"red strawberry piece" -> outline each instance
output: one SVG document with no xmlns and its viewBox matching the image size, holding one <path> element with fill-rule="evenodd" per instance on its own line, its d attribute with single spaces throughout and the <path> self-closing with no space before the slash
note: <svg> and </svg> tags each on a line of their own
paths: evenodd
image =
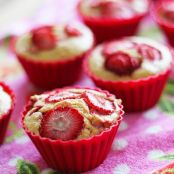
<svg viewBox="0 0 174 174">
<path fill-rule="evenodd" d="M 96 110 L 100 112 L 101 113 L 105 114 L 109 114 L 113 113 L 116 107 L 113 101 L 107 99 L 101 96 L 88 92 L 84 92 L 83 95 L 84 99 L 89 106 L 91 106 L 92 110 L 91 108 L 92 111 Z"/>
<path fill-rule="evenodd" d="M 137 46 L 138 50 L 138 51 L 142 56 L 143 58 L 148 59 L 153 61 L 154 60 L 160 60 L 162 57 L 160 50 L 157 49 L 153 47 L 146 44 L 141 44 Z"/>
<path fill-rule="evenodd" d="M 99 0 L 95 0 L 93 1 L 92 1 L 90 5 L 92 6 L 90 7 L 96 8 L 100 8 L 104 9 L 114 7 L 112 6 L 119 3 L 113 1 Z"/>
<path fill-rule="evenodd" d="M 116 12 L 114 11 L 118 8 L 118 4 L 117 2 L 109 1 L 105 1 L 97 0 L 91 3 L 91 7 L 95 8 L 99 8 L 101 11 L 101 15 L 108 16 L 114 16 L 112 15 Z"/>
<path fill-rule="evenodd" d="M 174 10 L 172 11 L 165 11 L 163 15 L 166 19 L 172 22 L 174 22 Z"/>
<path fill-rule="evenodd" d="M 72 36 L 80 36 L 82 33 L 76 28 L 70 25 L 66 25 L 65 27 L 65 31 L 67 35 L 71 37 Z"/>
<path fill-rule="evenodd" d="M 125 1 L 113 1 L 97 0 L 91 3 L 91 7 L 95 8 L 99 8 L 101 12 L 101 16 L 102 14 L 104 18 L 105 16 L 109 17 L 107 16 L 114 17 L 112 16 L 120 17 L 124 17 L 126 13 L 126 17 L 128 14 L 132 14 L 134 10 L 131 8 L 130 3 L 126 3 Z"/>
<path fill-rule="evenodd" d="M 56 43 L 56 38 L 54 34 L 53 35 L 52 27 L 47 26 L 45 27 L 41 27 L 34 30 L 32 30 L 32 41 L 33 43 L 38 49 L 42 50 L 51 49 L 55 47 Z"/>
<path fill-rule="evenodd" d="M 119 17 L 123 16 L 125 10 L 126 10 L 128 9 L 124 8 L 116 3 L 114 2 L 109 2 L 111 3 L 107 3 L 104 7 L 104 4 L 102 8 L 101 6 L 102 9 L 101 10 L 103 16 L 111 16 L 109 17 L 115 16 Z"/>
<path fill-rule="evenodd" d="M 80 132 L 83 127 L 84 122 L 83 117 L 76 109 L 66 107 L 64 108 L 59 107 L 54 110 L 47 112 L 44 116 L 41 122 L 40 133 L 41 136 L 49 138 L 56 140 L 59 139 L 64 141 L 68 140 L 72 140 L 76 138 L 79 134 Z"/>
<path fill-rule="evenodd" d="M 106 58 L 105 67 L 111 71 L 115 72 L 116 74 L 123 75 L 131 74 L 133 71 L 140 67 L 141 63 L 141 60 L 138 58 L 134 58 L 129 55 L 128 54 L 121 51 L 116 52 L 114 55 L 113 55 Z"/>
<path fill-rule="evenodd" d="M 161 7 L 159 10 L 160 15 L 170 22 L 174 22 L 174 5 L 173 1 L 169 1 L 165 2 L 166 1 L 162 2 Z"/>
<path fill-rule="evenodd" d="M 90 2 L 90 6 L 94 8 L 97 8 L 101 6 L 106 3 L 108 3 L 106 0 L 106 2 L 102 0 L 93 0 L 91 1 Z"/>
<path fill-rule="evenodd" d="M 73 99 L 78 97 L 79 95 L 80 97 L 80 94 L 74 93 L 68 91 L 64 91 L 62 92 L 56 93 L 49 96 L 44 100 L 47 102 L 56 102 L 66 99 Z"/>
</svg>

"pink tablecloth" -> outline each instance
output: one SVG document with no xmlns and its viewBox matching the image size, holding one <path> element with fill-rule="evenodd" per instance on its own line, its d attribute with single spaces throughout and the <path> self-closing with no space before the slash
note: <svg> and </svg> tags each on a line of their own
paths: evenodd
<svg viewBox="0 0 174 174">
<path fill-rule="evenodd" d="M 124 119 L 120 126 L 119 131 L 107 158 L 99 167 L 87 173 L 96 174 L 145 174 L 152 173 L 174 161 L 174 102 L 173 98 L 174 92 L 172 82 L 169 82 L 168 86 L 163 95 L 159 104 L 146 112 L 134 114 L 126 114 Z M 17 99 L 16 107 L 9 125 L 5 143 L 0 148 L 0 173 L 7 174 L 13 174 L 17 172 L 22 174 L 24 172 L 24 168 L 29 171 L 37 168 L 38 172 L 43 174 L 50 173 L 54 173 L 46 164 L 32 143 L 22 130 L 20 120 L 20 113 L 24 104 L 29 96 L 37 91 L 31 84 L 26 77 L 22 69 L 17 62 L 15 58 L 6 48 L 4 42 L 1 43 L 0 60 L 0 78 L 4 80 L 12 87 L 15 92 Z M 75 0 L 67 1 L 69 0 L 50 0 L 39 10 L 37 15 L 26 21 L 20 22 L 16 28 L 14 24 L 13 32 L 18 33 L 38 24 L 63 21 L 76 20 L 76 15 L 74 11 Z M 149 19 L 143 23 L 143 28 L 141 34 L 151 37 L 158 40 L 163 40 L 161 35 L 157 29 Z M 91 80 L 83 74 L 80 80 L 74 85 L 87 86 L 94 86 Z M 174 168 L 171 165 L 170 168 Z"/>
</svg>

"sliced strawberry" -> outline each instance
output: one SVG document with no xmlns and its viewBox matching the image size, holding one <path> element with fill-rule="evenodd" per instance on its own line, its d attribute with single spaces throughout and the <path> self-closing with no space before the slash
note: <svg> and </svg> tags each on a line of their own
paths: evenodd
<svg viewBox="0 0 174 174">
<path fill-rule="evenodd" d="M 108 4 L 108 1 L 100 0 L 92 0 L 91 2 L 90 0 L 90 5 L 92 8 L 96 8 L 106 6 L 104 5 Z M 110 3 L 110 2 L 109 1 L 109 3 Z"/>
<path fill-rule="evenodd" d="M 170 22 L 174 22 L 174 2 L 172 1 L 166 1 L 168 2 L 164 2 L 161 4 L 161 8 L 159 10 L 160 15 Z"/>
<path fill-rule="evenodd" d="M 129 5 L 127 8 L 125 5 L 115 3 L 115 1 L 113 4 L 113 2 L 109 4 L 104 8 L 104 6 L 101 11 L 103 16 L 107 16 L 112 17 L 114 16 L 118 18 L 122 18 L 132 15 L 133 12 L 132 11 Z"/>
<path fill-rule="evenodd" d="M 105 1 L 97 0 L 91 3 L 91 7 L 95 8 L 99 8 L 101 12 L 101 15 L 106 16 L 113 16 L 113 15 L 118 7 L 118 3 L 113 1 Z"/>
<path fill-rule="evenodd" d="M 163 12 L 165 13 L 163 14 L 166 19 L 172 22 L 174 22 L 174 11 L 165 11 L 167 12 Z"/>
<path fill-rule="evenodd" d="M 84 99 L 88 105 L 92 107 L 92 110 L 96 110 L 104 114 L 109 114 L 113 113 L 116 107 L 113 101 L 107 99 L 101 96 L 94 94 L 90 92 L 84 92 L 83 95 Z"/>
<path fill-rule="evenodd" d="M 101 14 L 103 17 L 108 16 L 106 17 L 111 17 L 116 16 L 114 17 L 121 18 L 126 17 L 132 15 L 133 12 L 134 14 L 134 10 L 130 5 L 131 2 L 128 3 L 124 1 L 115 1 L 109 0 L 111 1 L 101 0 L 95 0 L 95 1 L 91 3 L 91 7 L 100 9 Z"/>
<path fill-rule="evenodd" d="M 32 30 L 32 41 L 35 46 L 39 49 L 43 50 L 50 49 L 54 48 L 56 44 L 56 40 L 57 40 L 54 34 L 53 35 L 52 27 L 47 26 L 45 27 L 41 27 L 34 30 Z"/>
<path fill-rule="evenodd" d="M 70 25 L 66 25 L 65 27 L 65 31 L 67 35 L 71 37 L 72 36 L 80 36 L 82 33 L 76 28 Z"/>
<path fill-rule="evenodd" d="M 76 98 L 80 96 L 80 94 L 75 93 L 68 91 L 65 91 L 61 92 L 54 94 L 48 96 L 45 100 L 47 102 L 56 102 L 66 99 L 72 99 Z"/>
<path fill-rule="evenodd" d="M 129 55 L 128 54 L 121 51 L 118 51 L 118 52 L 111 56 L 110 56 L 106 59 L 105 66 L 105 67 L 111 71 L 112 71 L 120 75 L 125 75 L 130 74 L 138 68 L 139 68 L 141 64 L 141 60 L 138 58 L 134 58 Z"/>
<path fill-rule="evenodd" d="M 41 136 L 49 138 L 56 140 L 59 139 L 64 141 L 68 140 L 72 140 L 76 138 L 80 132 L 83 127 L 84 122 L 83 117 L 76 109 L 66 107 L 64 108 L 59 107 L 54 110 L 47 112 L 43 118 L 41 122 L 40 133 Z"/>
<path fill-rule="evenodd" d="M 143 58 L 148 59 L 153 61 L 154 60 L 160 60 L 162 57 L 160 50 L 157 49 L 153 47 L 146 44 L 141 44 L 137 46 L 138 51 L 142 56 Z"/>
<path fill-rule="evenodd" d="M 112 9 L 121 5 L 120 2 L 116 1 L 108 0 L 93 0 L 90 5 L 92 8 L 100 8 L 102 10 L 108 9 Z"/>
</svg>

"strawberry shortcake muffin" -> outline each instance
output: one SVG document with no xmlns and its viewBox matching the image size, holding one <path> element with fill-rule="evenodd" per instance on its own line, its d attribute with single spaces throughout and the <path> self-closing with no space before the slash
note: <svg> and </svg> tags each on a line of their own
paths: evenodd
<svg viewBox="0 0 174 174">
<path fill-rule="evenodd" d="M 89 75 L 99 87 L 106 89 L 122 99 L 126 110 L 129 111 L 141 111 L 149 108 L 155 105 L 159 98 L 171 68 L 172 55 L 171 50 L 164 46 L 150 39 L 138 37 L 128 37 L 110 42 L 104 43 L 96 47 L 88 56 L 85 62 L 85 67 L 86 71 Z"/>
<path fill-rule="evenodd" d="M 78 11 L 80 16 L 86 25 L 89 26 L 94 33 L 98 42 L 101 42 L 107 40 L 114 39 L 119 37 L 133 35 L 136 31 L 139 24 L 143 18 L 147 13 L 149 5 L 149 0 L 81 0 L 78 5 Z"/>
<path fill-rule="evenodd" d="M 82 172 L 93 168 L 100 164 L 105 159 L 122 118 L 123 112 L 120 100 L 116 99 L 114 95 L 112 95 L 107 92 L 96 89 L 72 88 L 65 88 L 61 89 L 57 89 L 53 91 L 44 93 L 40 95 L 35 95 L 31 97 L 23 113 L 23 127 L 34 143 L 49 166 L 58 170 L 70 172 Z M 72 156 L 74 160 L 70 160 Z M 95 161 L 92 160 L 96 157 Z"/>
<path fill-rule="evenodd" d="M 32 83 L 41 88 L 53 88 L 67 85 L 71 84 L 77 80 L 81 72 L 81 64 L 84 57 L 87 52 L 93 47 L 94 41 L 92 33 L 87 27 L 83 25 L 78 23 L 72 24 L 60 24 L 56 26 L 42 26 L 34 29 L 12 40 L 12 47 L 16 55 L 23 67 L 25 71 Z"/>
<path fill-rule="evenodd" d="M 152 9 L 152 13 L 156 22 L 157 22 L 162 30 L 166 36 L 169 42 L 173 47 L 174 45 L 174 1 L 172 0 L 159 0 L 155 2 L 153 7 Z"/>
</svg>

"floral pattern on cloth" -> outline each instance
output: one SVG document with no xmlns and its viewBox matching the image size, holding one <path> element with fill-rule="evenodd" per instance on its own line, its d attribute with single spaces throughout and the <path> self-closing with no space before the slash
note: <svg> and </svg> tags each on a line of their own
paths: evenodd
<svg viewBox="0 0 174 174">
<path fill-rule="evenodd" d="M 9 47 L 8 48 L 11 37 L 5 37 L 7 38 L 3 38 L 0 43 L 0 80 L 3 81 L 13 81 L 19 78 L 23 73 L 22 69 L 20 65 L 17 60 L 13 58 L 13 57 L 9 51 L 10 48 Z"/>
</svg>

